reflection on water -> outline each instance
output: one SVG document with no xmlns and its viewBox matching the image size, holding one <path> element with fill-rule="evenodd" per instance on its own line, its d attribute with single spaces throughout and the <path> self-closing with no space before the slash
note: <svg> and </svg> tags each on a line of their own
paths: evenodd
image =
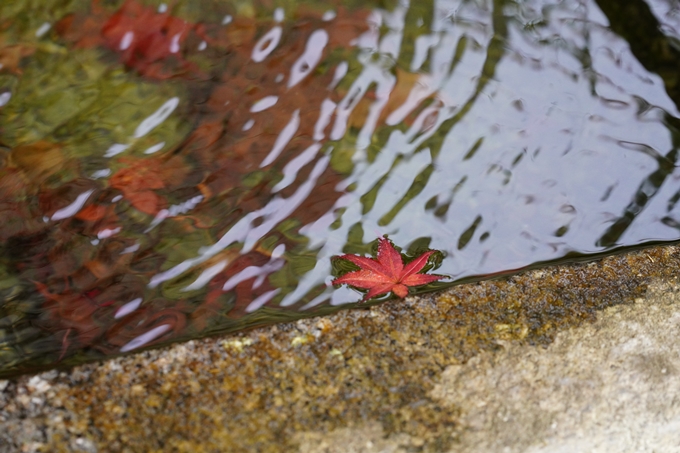
<svg viewBox="0 0 680 453">
<path fill-rule="evenodd" d="M 678 35 L 680 15 L 672 2 L 634 0 L 625 8 L 612 1 L 473 1 L 395 2 L 389 7 L 303 3 L 272 8 L 257 3 L 189 2 L 52 2 L 38 13 L 25 1 L 0 6 L 0 127 L 2 140 L 0 206 L 5 220 L 0 225 L 0 374 L 95 358 L 170 341 L 318 313 L 361 300 L 361 293 L 331 286 L 331 257 L 343 253 L 367 254 L 384 233 L 411 254 L 430 246 L 446 255 L 437 273 L 449 275 L 453 282 L 516 270 L 539 262 L 680 238 L 680 174 L 676 168 L 680 95 Z"/>
</svg>

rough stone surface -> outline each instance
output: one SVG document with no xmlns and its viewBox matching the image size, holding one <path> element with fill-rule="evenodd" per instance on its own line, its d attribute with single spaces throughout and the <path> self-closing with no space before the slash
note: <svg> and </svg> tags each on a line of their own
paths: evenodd
<svg viewBox="0 0 680 453">
<path fill-rule="evenodd" d="M 545 349 L 510 345 L 497 354 L 481 353 L 466 364 L 447 367 L 431 394 L 462 411 L 459 443 L 454 452 L 680 452 L 680 344 L 677 340 L 680 333 L 680 288 L 674 282 L 653 286 L 647 298 L 631 305 L 608 308 L 596 323 L 576 328 L 558 335 L 554 343 Z"/>
<path fill-rule="evenodd" d="M 380 423 L 370 422 L 363 426 L 348 428 L 342 428 L 329 433 L 313 432 L 302 432 L 295 435 L 294 440 L 300 443 L 299 453 L 314 453 L 318 452 L 331 453 L 404 453 L 408 452 L 410 447 L 419 447 L 423 445 L 422 439 L 412 437 L 402 433 L 390 436 L 386 435 Z"/>
<path fill-rule="evenodd" d="M 311 452 L 620 451 L 680 451 L 674 434 L 679 430 L 680 347 L 675 340 L 680 326 L 680 304 L 675 277 L 680 263 L 680 249 L 668 246 L 611 257 L 591 263 L 555 266 L 481 283 L 461 285 L 443 293 L 264 328 L 229 336 L 195 341 L 69 369 L 0 381 L 0 452 L 208 452 L 292 451 Z"/>
</svg>

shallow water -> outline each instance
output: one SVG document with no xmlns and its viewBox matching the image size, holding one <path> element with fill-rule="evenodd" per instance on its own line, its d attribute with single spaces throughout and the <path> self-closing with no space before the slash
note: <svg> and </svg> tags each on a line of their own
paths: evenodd
<svg viewBox="0 0 680 453">
<path fill-rule="evenodd" d="M 418 290 L 429 290 L 547 262 L 606 253 L 655 242 L 680 240 L 680 173 L 676 168 L 678 141 L 678 80 L 680 13 L 671 2 L 632 2 L 624 12 L 612 1 L 448 1 L 380 6 L 294 3 L 150 2 L 92 2 L 47 2 L 37 11 L 29 0 L 0 7 L 0 136 L 2 141 L 0 195 L 2 256 L 0 260 L 0 375 L 81 361 L 188 338 L 321 313 L 360 301 L 362 294 L 348 287 L 333 287 L 333 256 L 345 253 L 369 254 L 383 234 L 411 255 L 429 248 L 443 251 L 437 272 L 450 278 Z"/>
</svg>

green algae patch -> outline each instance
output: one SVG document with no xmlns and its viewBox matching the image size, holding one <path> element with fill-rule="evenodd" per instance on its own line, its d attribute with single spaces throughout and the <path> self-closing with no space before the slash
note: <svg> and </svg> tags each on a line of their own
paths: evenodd
<svg viewBox="0 0 680 453">
<path fill-rule="evenodd" d="M 312 431 L 316 433 L 380 426 L 377 431 L 404 451 L 441 452 L 453 447 L 461 430 L 459 409 L 429 397 L 444 368 L 463 363 L 483 351 L 497 351 L 509 344 L 548 345 L 559 332 L 593 320 L 604 307 L 641 301 L 651 280 L 675 280 L 680 254 L 678 247 L 664 247 L 610 257 L 594 262 L 550 267 L 496 280 L 457 286 L 446 292 L 388 303 L 361 310 L 345 311 L 326 317 L 276 325 L 221 339 L 200 340 L 93 365 L 80 366 L 55 378 L 55 409 L 69 415 L 45 445 L 45 451 L 65 451 L 76 436 L 88 439 L 102 451 L 236 451 L 292 451 L 301 443 L 317 437 L 297 434 Z M 7 392 L 29 377 L 10 382 Z M 45 424 L 54 423 L 45 415 Z"/>
</svg>

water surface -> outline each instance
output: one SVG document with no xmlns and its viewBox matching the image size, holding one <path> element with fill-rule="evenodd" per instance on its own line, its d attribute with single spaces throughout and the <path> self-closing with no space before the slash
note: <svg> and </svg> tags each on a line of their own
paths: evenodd
<svg viewBox="0 0 680 453">
<path fill-rule="evenodd" d="M 676 47 L 680 16 L 673 2 L 629 2 L 626 9 L 611 1 L 456 1 L 371 3 L 239 2 L 47 2 L 37 11 L 29 0 L 0 5 L 0 208 L 4 218 L 0 226 L 0 375 L 81 361 L 179 340 L 321 313 L 360 301 L 361 292 L 332 286 L 332 256 L 344 253 L 368 254 L 383 234 L 411 255 L 428 248 L 442 250 L 444 258 L 436 272 L 451 277 L 425 290 L 579 256 L 594 256 L 636 246 L 680 239 L 680 174 L 677 169 L 680 50 Z"/>
</svg>

